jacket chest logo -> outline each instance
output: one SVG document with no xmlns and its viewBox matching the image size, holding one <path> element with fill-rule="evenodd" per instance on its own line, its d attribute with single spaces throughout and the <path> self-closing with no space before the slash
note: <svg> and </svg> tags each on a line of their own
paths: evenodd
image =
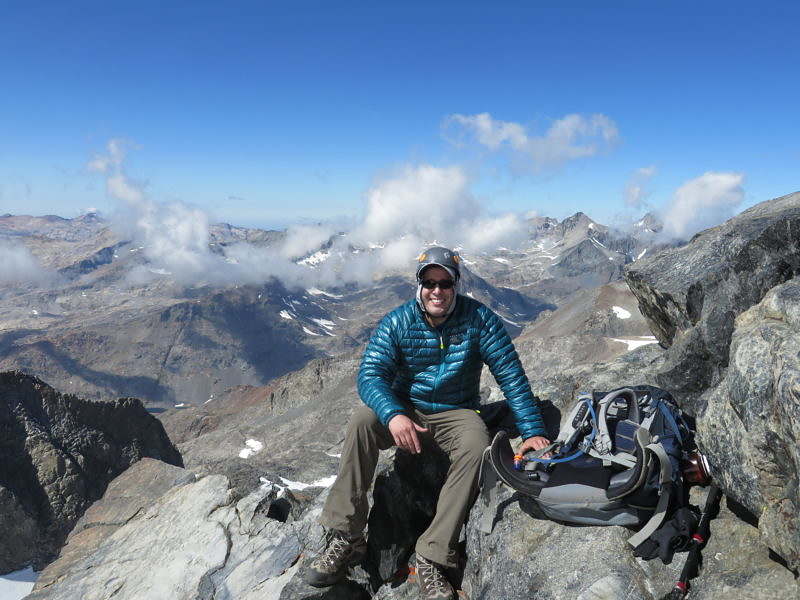
<svg viewBox="0 0 800 600">
<path fill-rule="evenodd" d="M 456 345 L 462 343 L 464 339 L 464 335 L 460 333 L 453 333 L 448 336 L 448 345 Z"/>
</svg>

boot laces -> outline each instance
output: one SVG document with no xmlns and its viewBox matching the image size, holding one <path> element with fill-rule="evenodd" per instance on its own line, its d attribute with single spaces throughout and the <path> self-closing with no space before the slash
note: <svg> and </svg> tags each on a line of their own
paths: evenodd
<svg viewBox="0 0 800 600">
<path fill-rule="evenodd" d="M 332 533 L 329 538 L 327 547 L 325 551 L 320 557 L 320 561 L 333 569 L 339 568 L 341 562 L 349 551 L 351 546 L 351 542 L 338 534 Z"/>
<path fill-rule="evenodd" d="M 440 569 L 433 563 L 419 556 L 418 565 L 419 577 L 425 580 L 427 586 L 433 591 L 438 592 L 447 593 L 449 585 Z"/>
</svg>

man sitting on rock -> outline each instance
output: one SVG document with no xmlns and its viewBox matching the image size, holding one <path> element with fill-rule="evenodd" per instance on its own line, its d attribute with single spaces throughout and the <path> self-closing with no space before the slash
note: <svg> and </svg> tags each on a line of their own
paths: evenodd
<svg viewBox="0 0 800 600">
<path fill-rule="evenodd" d="M 364 405 L 352 417 L 344 440 L 339 474 L 331 489 L 319 521 L 328 531 L 328 548 L 305 569 L 304 580 L 314 587 L 328 587 L 343 578 L 349 566 L 360 562 L 366 551 L 364 532 L 368 517 L 367 493 L 373 478 L 379 452 L 394 445 L 416 455 L 421 452 L 420 436 L 428 436 L 448 455 L 450 464 L 445 481 L 439 493 L 435 516 L 416 544 L 416 566 L 421 599 L 450 599 L 455 594 L 442 569 L 457 566 L 457 545 L 462 525 L 476 496 L 482 454 L 489 442 L 487 428 L 476 410 L 479 403 L 479 382 L 483 363 L 487 364 L 504 394 L 524 441 L 518 452 L 541 449 L 548 445 L 543 420 L 512 342 L 498 315 L 471 297 L 456 294 L 460 275 L 459 256 L 447 248 L 431 247 L 418 258 L 416 298 L 387 314 L 374 332 L 365 351 L 358 376 L 358 390 Z"/>
</svg>

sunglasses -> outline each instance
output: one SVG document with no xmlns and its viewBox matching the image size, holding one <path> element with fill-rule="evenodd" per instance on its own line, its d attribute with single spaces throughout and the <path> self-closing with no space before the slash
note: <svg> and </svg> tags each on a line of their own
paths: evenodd
<svg viewBox="0 0 800 600">
<path fill-rule="evenodd" d="M 423 280 L 421 283 L 422 287 L 428 290 L 432 290 L 438 286 L 442 290 L 448 290 L 454 288 L 454 280 L 449 279 L 437 281 L 435 280 Z"/>
</svg>

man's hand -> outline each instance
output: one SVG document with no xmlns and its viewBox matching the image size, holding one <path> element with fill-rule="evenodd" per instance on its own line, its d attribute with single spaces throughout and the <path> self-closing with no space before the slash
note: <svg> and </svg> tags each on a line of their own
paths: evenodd
<svg viewBox="0 0 800 600">
<path fill-rule="evenodd" d="M 388 428 L 394 440 L 395 445 L 408 451 L 414 454 L 420 454 L 421 448 L 417 432 L 426 432 L 429 430 L 420 426 L 415 423 L 408 417 L 402 414 L 398 414 L 391 418 L 388 424 Z"/>
<path fill-rule="evenodd" d="M 539 450 L 548 446 L 551 442 L 546 438 L 542 436 L 533 436 L 533 437 L 526 439 L 521 445 L 517 451 L 517 454 L 522 455 L 531 450 Z M 541 458 L 550 458 L 550 453 L 546 454 Z"/>
</svg>

